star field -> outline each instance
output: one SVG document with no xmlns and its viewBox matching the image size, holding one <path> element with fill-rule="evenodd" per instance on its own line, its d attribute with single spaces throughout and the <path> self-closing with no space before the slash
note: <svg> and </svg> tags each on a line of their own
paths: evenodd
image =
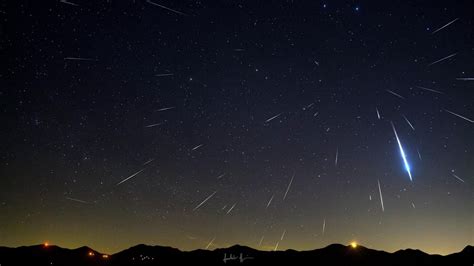
<svg viewBox="0 0 474 266">
<path fill-rule="evenodd" d="M 335 243 L 357 242 L 368 247 L 390 251 L 413 247 L 431 253 L 448 254 L 473 244 L 474 82 L 473 1 L 194 1 L 4 1 L 0 6 L 2 64 L 0 94 L 2 129 L 0 133 L 0 246 L 17 246 L 47 242 L 67 247 L 90 246 L 104 252 L 114 252 L 139 243 L 174 246 L 183 250 L 226 247 L 237 243 L 264 250 L 308 250 Z"/>
</svg>

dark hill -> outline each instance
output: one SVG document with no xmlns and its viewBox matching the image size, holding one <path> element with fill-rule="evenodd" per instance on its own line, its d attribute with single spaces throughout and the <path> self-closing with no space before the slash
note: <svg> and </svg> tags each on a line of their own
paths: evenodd
<svg viewBox="0 0 474 266">
<path fill-rule="evenodd" d="M 459 252 L 445 256 L 427 254 L 419 250 L 406 249 L 391 253 L 371 249 L 360 246 L 354 248 L 338 244 L 333 244 L 324 248 L 307 251 L 288 250 L 284 251 L 262 251 L 243 246 L 237 245 L 226 248 L 220 248 L 212 251 L 206 250 L 183 251 L 170 247 L 138 245 L 109 256 L 96 251 L 88 247 L 83 247 L 75 249 L 67 249 L 55 246 L 46 246 L 40 245 L 14 248 L 0 247 L 0 266 L 21 265 L 68 265 L 72 266 L 85 265 L 460 265 L 472 266 L 474 262 L 474 247 L 468 246 Z"/>
</svg>

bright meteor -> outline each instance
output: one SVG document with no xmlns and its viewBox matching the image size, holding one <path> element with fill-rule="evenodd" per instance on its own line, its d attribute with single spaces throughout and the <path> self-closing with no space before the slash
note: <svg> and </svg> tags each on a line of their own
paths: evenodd
<svg viewBox="0 0 474 266">
<path fill-rule="evenodd" d="M 401 143 L 400 141 L 397 133 L 393 123 L 391 121 L 392 128 L 394 132 L 396 138 L 400 151 L 400 153 L 404 163 L 406 171 L 407 171 L 411 182 L 412 180 L 413 182 L 412 177 L 410 170 L 410 167 L 407 160 L 406 156 Z"/>
</svg>

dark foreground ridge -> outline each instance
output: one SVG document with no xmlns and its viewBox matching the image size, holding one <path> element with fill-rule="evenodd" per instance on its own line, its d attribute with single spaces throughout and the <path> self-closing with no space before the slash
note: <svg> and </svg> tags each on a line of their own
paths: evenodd
<svg viewBox="0 0 474 266">
<path fill-rule="evenodd" d="M 470 266 L 474 265 L 474 246 L 466 246 L 462 251 L 445 256 L 428 254 L 418 250 L 407 249 L 391 253 L 370 249 L 360 246 L 355 248 L 338 244 L 333 244 L 321 249 L 306 251 L 287 250 L 283 251 L 260 251 L 248 247 L 236 245 L 228 248 L 216 249 L 212 251 L 206 250 L 182 251 L 170 247 L 141 245 L 135 246 L 112 255 L 103 254 L 88 247 L 83 247 L 75 249 L 67 249 L 56 246 L 49 246 L 39 245 L 14 248 L 0 247 L 0 266 L 21 265 L 66 265 L 70 266 L 85 265 L 443 265 Z"/>
</svg>

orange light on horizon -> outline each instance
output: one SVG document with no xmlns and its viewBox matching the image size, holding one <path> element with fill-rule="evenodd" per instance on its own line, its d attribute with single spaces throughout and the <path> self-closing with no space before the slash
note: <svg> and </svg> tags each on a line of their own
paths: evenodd
<svg viewBox="0 0 474 266">
<path fill-rule="evenodd" d="M 89 256 L 94 256 L 95 255 L 94 252 L 90 251 L 88 253 Z"/>
<path fill-rule="evenodd" d="M 351 247 L 353 248 L 357 248 L 358 245 L 356 241 L 352 241 L 350 244 Z"/>
<path fill-rule="evenodd" d="M 48 241 L 47 243 L 46 241 L 43 245 L 44 247 L 48 247 L 49 245 Z"/>
<path fill-rule="evenodd" d="M 106 254 L 104 254 L 103 253 L 102 258 L 107 259 L 110 257 Z"/>
</svg>

